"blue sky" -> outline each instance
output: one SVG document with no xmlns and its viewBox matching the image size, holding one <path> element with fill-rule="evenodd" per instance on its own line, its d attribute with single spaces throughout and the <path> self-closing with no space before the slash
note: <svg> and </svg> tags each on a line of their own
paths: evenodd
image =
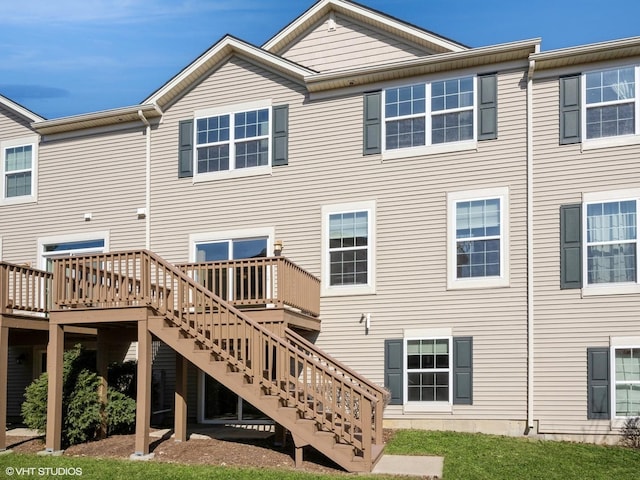
<svg viewBox="0 0 640 480">
<path fill-rule="evenodd" d="M 47 118 L 53 118 L 138 104 L 228 32 L 258 46 L 262 44 L 313 4 L 313 0 L 17 0 L 0 3 L 0 93 Z M 472 47 L 542 37 L 542 51 L 558 48 L 640 35 L 640 2 L 636 0 L 619 0 L 613 4 L 599 0 L 479 1 L 475 0 L 360 0 L 360 3 Z"/>
</svg>

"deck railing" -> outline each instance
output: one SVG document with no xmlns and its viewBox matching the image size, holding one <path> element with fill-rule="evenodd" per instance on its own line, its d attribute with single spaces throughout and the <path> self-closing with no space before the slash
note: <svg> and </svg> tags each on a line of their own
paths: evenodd
<svg viewBox="0 0 640 480">
<path fill-rule="evenodd" d="M 320 280 L 315 277 L 285 257 L 265 257 L 227 261 L 178 264 L 177 267 L 202 284 L 209 290 L 236 306 L 247 306 L 274 305 L 279 308 L 289 307 L 315 317 L 319 317 L 320 301 Z"/>
<path fill-rule="evenodd" d="M 50 310 L 50 297 L 52 274 L 44 271 L 21 265 L 17 265 L 5 262 L 0 262 L 0 313 L 13 313 L 17 312 L 42 316 Z"/>
<path fill-rule="evenodd" d="M 303 417 L 315 420 L 318 426 L 334 433 L 339 440 L 355 447 L 365 463 L 372 464 L 372 443 L 382 443 L 381 420 L 383 405 L 376 393 L 377 387 L 347 371 L 339 364 L 317 350 L 292 342 L 291 338 L 282 338 L 255 322 L 190 276 L 149 251 L 137 251 L 62 258 L 54 260 L 54 295 L 57 308 L 76 308 L 80 303 L 89 308 L 96 306 L 148 306 L 177 326 L 218 359 L 226 361 L 238 371 L 245 374 L 249 382 L 259 383 L 264 390 L 278 396 L 290 406 L 295 406 Z"/>
</svg>

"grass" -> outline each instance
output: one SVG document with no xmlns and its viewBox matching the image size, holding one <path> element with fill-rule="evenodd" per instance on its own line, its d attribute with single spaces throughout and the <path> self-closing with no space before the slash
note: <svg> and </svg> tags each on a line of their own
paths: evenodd
<svg viewBox="0 0 640 480">
<path fill-rule="evenodd" d="M 521 479 L 526 480 L 573 480 L 608 480 L 640 478 L 640 452 L 626 448 L 564 442 L 557 442 L 477 434 L 400 430 L 386 448 L 386 453 L 402 455 L 436 455 L 445 457 L 443 476 L 445 480 L 470 480 L 474 479 L 507 480 Z"/>
<path fill-rule="evenodd" d="M 404 430 L 398 432 L 387 446 L 386 453 L 400 455 L 437 455 L 445 457 L 444 480 L 472 480 L 477 479 L 504 480 L 573 480 L 589 480 L 604 479 L 608 480 L 640 478 L 640 451 L 624 448 L 562 442 L 544 441 L 476 434 Z M 37 478 L 68 478 L 72 477 L 88 479 L 101 478 L 134 480 L 156 478 L 186 480 L 190 479 L 289 480 L 313 480 L 346 479 L 345 475 L 327 475 L 280 470 L 235 468 L 229 467 L 194 465 L 182 465 L 153 462 L 138 462 L 80 457 L 44 457 L 33 455 L 10 454 L 0 456 L 0 478 L 18 477 Z M 373 476 L 357 476 L 358 480 L 374 479 L 379 480 L 385 477 Z M 69 468 L 82 470 L 81 475 L 74 475 L 64 471 Z M 35 472 L 26 472 L 23 468 L 36 468 Z"/>
</svg>

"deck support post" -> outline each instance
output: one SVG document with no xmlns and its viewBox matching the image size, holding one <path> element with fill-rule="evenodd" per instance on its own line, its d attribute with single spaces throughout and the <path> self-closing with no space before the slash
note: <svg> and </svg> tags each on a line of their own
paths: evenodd
<svg viewBox="0 0 640 480">
<path fill-rule="evenodd" d="M 302 446 L 295 446 L 295 468 L 302 468 L 303 464 L 303 455 L 304 447 Z"/>
<path fill-rule="evenodd" d="M 108 397 L 108 361 L 109 343 L 107 337 L 107 332 L 103 329 L 98 329 L 97 336 L 97 340 L 96 365 L 99 382 L 98 388 L 98 392 L 100 404 L 101 420 L 97 437 L 103 439 L 107 437 L 107 410 L 106 412 Z"/>
<path fill-rule="evenodd" d="M 188 361 L 181 354 L 176 352 L 176 372 L 175 395 L 175 442 L 182 442 L 187 441 L 187 375 Z"/>
<path fill-rule="evenodd" d="M 8 346 L 9 328 L 3 326 L 0 319 L 0 404 L 0 451 L 4 451 L 6 448 L 6 424 L 7 402 L 7 391 L 8 369 Z"/>
<path fill-rule="evenodd" d="M 48 394 L 47 414 L 46 439 L 45 448 L 48 453 L 61 452 L 62 428 L 63 365 L 64 343 L 64 329 L 62 325 L 50 323 L 49 328 L 49 341 L 47 351 Z"/>
<path fill-rule="evenodd" d="M 137 377 L 136 427 L 135 442 L 135 451 L 134 456 L 139 457 L 145 457 L 149 455 L 150 447 L 151 393 L 151 373 L 152 351 L 152 343 L 151 334 L 148 328 L 147 320 L 139 320 L 137 325 L 138 331 L 138 354 Z"/>
</svg>

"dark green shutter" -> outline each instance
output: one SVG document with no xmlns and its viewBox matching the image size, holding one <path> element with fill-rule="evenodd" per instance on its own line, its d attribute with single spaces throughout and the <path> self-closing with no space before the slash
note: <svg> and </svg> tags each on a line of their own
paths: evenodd
<svg viewBox="0 0 640 480">
<path fill-rule="evenodd" d="M 588 405 L 587 416 L 588 419 L 610 419 L 610 370 L 609 349 L 605 347 L 598 347 L 596 348 L 587 348 L 587 386 L 588 390 L 587 395 Z"/>
<path fill-rule="evenodd" d="M 473 365 L 472 354 L 473 347 L 472 337 L 453 337 L 453 404 L 458 404 L 471 405 L 473 398 L 473 381 L 472 369 Z"/>
<path fill-rule="evenodd" d="M 288 165 L 288 105 L 273 106 L 272 140 L 273 144 L 272 161 L 273 166 Z"/>
<path fill-rule="evenodd" d="M 564 77 L 559 78 L 560 86 L 559 130 L 560 144 L 567 144 L 578 143 L 582 140 L 580 131 L 581 123 L 580 115 L 581 111 L 580 92 L 580 75 Z"/>
<path fill-rule="evenodd" d="M 488 75 L 478 76 L 478 140 L 488 140 L 497 138 L 497 74 L 492 74 Z"/>
<path fill-rule="evenodd" d="M 178 172 L 178 178 L 193 177 L 193 142 L 194 138 L 193 131 L 193 120 L 179 121 L 179 149 Z"/>
<path fill-rule="evenodd" d="M 574 205 L 565 205 L 560 207 L 560 289 L 577 289 L 582 287 L 582 209 L 579 203 Z"/>
<path fill-rule="evenodd" d="M 364 106 L 363 145 L 363 154 L 368 155 L 381 153 L 382 117 L 381 110 L 382 92 L 378 92 L 364 93 Z"/>
<path fill-rule="evenodd" d="M 403 405 L 403 393 L 404 389 L 403 380 L 403 339 L 389 339 L 385 341 L 385 349 L 384 353 L 385 357 L 384 386 L 391 392 L 391 398 L 389 404 L 394 405 Z"/>
</svg>

